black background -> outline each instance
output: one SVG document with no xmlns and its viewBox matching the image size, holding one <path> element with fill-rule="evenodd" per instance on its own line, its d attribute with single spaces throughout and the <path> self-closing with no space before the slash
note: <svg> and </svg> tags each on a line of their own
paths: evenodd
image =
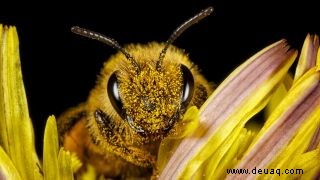
<svg viewBox="0 0 320 180">
<path fill-rule="evenodd" d="M 41 155 L 41 151 L 44 126 L 48 116 L 52 114 L 57 116 L 69 107 L 74 106 L 81 102 L 85 101 L 90 90 L 94 86 L 96 78 L 104 61 L 115 52 L 112 48 L 98 42 L 86 39 L 70 33 L 70 26 L 77 25 L 88 28 L 114 38 L 121 44 L 136 43 L 146 43 L 152 41 L 164 42 L 176 27 L 189 18 L 208 6 L 213 6 L 215 10 L 213 15 L 198 23 L 181 35 L 173 44 L 186 50 L 193 61 L 201 68 L 204 75 L 210 80 L 218 84 L 237 66 L 264 47 L 285 37 L 293 48 L 300 49 L 307 33 L 313 33 L 320 34 L 320 20 L 319 9 L 315 3 L 307 1 L 282 3 L 269 1 L 263 2 L 239 2 L 206 0 L 208 1 L 151 1 L 147 2 L 137 1 L 132 2 L 114 1 L 97 2 L 93 1 L 72 3 L 74 4 L 56 3 L 20 5 L 21 10 L 16 9 L 17 4 L 3 9 L 0 13 L 0 23 L 17 26 L 20 40 L 20 50 L 24 80 L 29 105 L 30 115 L 34 123 L 37 148 Z"/>
</svg>

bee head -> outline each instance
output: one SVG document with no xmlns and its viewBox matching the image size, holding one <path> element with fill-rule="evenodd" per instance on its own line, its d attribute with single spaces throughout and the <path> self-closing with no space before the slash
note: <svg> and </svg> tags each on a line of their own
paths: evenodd
<svg viewBox="0 0 320 180">
<path fill-rule="evenodd" d="M 122 71 L 116 71 L 109 77 L 107 90 L 110 101 L 112 105 L 119 115 L 137 132 L 141 134 L 163 135 L 167 133 L 184 112 L 193 96 L 194 82 L 193 76 L 190 70 L 184 65 L 173 63 L 166 63 L 164 67 L 160 71 L 157 67 L 155 62 L 154 65 L 146 64 L 140 65 L 140 71 L 137 75 Z"/>
<path fill-rule="evenodd" d="M 150 59 L 137 58 L 137 55 L 132 56 L 127 50 L 123 48 L 113 39 L 89 30 L 77 27 L 72 27 L 71 32 L 100 41 L 120 51 L 126 58 L 127 62 L 127 70 L 119 70 L 112 73 L 108 79 L 107 86 L 107 93 L 110 101 L 113 107 L 116 111 L 130 126 L 135 131 L 143 135 L 161 135 L 159 137 L 163 137 L 180 117 L 187 107 L 193 95 L 194 78 L 189 68 L 182 64 L 179 64 L 169 57 L 165 58 L 167 51 L 176 38 L 180 36 L 184 31 L 194 24 L 208 16 L 213 12 L 213 8 L 209 7 L 186 21 L 175 30 L 158 52 L 158 56 L 153 59 L 154 54 L 150 56 L 146 56 L 145 53 L 150 53 L 150 51 L 140 51 L 139 54 L 144 57 L 148 57 Z M 98 115 L 98 119 L 106 119 L 99 115 Z"/>
</svg>

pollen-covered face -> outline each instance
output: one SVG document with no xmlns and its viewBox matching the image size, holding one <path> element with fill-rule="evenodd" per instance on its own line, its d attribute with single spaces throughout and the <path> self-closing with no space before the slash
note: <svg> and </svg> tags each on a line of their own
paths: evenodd
<svg viewBox="0 0 320 180">
<path fill-rule="evenodd" d="M 164 65 L 162 69 L 157 69 L 155 64 L 141 64 L 139 72 L 117 71 L 110 78 L 108 84 L 109 97 L 114 107 L 122 118 L 127 121 L 131 128 L 133 128 L 138 133 L 146 135 L 154 135 L 167 133 L 176 121 L 180 118 L 192 96 L 193 78 L 189 69 L 183 65 L 174 63 L 168 63 Z"/>
</svg>

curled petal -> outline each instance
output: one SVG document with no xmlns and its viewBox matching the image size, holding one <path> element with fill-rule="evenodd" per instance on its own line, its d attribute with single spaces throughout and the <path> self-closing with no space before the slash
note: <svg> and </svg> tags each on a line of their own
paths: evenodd
<svg viewBox="0 0 320 180">
<path fill-rule="evenodd" d="M 249 149 L 244 157 L 236 168 L 239 169 L 268 168 L 285 168 L 282 166 L 291 167 L 288 165 L 292 162 L 292 158 L 306 151 L 319 123 L 320 103 L 320 72 L 313 68 L 303 75 L 293 86 L 283 100 L 270 116 L 266 123 L 257 136 L 257 137 Z M 232 175 L 228 176 L 229 179 L 238 178 L 251 178 L 255 176 L 254 174 L 248 174 L 244 175 Z"/>
<path fill-rule="evenodd" d="M 264 49 L 255 55 L 235 70 L 214 92 L 200 109 L 200 125 L 190 136 L 182 140 L 163 171 L 160 175 L 160 179 L 175 178 L 189 178 L 193 176 L 201 165 L 214 153 L 218 153 L 215 165 L 212 168 L 214 171 L 224 155 L 239 135 L 246 122 L 256 113 L 261 110 L 266 103 L 272 91 L 285 75 L 292 64 L 297 53 L 293 50 L 290 50 L 285 41 L 282 40 Z"/>
</svg>

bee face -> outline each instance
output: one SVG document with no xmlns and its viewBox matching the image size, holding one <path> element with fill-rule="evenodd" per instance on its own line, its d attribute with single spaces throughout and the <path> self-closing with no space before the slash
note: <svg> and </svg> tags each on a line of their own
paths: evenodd
<svg viewBox="0 0 320 180">
<path fill-rule="evenodd" d="M 113 107 L 122 119 L 135 131 L 144 136 L 151 135 L 155 136 L 156 135 L 163 137 L 171 128 L 176 121 L 178 121 L 188 105 L 193 95 L 194 78 L 191 72 L 185 65 L 177 63 L 180 60 L 171 59 L 166 59 L 162 69 L 157 69 L 156 65 L 156 61 L 148 60 L 138 60 L 140 69 L 138 73 L 130 68 L 120 70 L 113 72 L 108 81 L 107 90 L 109 99 Z"/>
</svg>

